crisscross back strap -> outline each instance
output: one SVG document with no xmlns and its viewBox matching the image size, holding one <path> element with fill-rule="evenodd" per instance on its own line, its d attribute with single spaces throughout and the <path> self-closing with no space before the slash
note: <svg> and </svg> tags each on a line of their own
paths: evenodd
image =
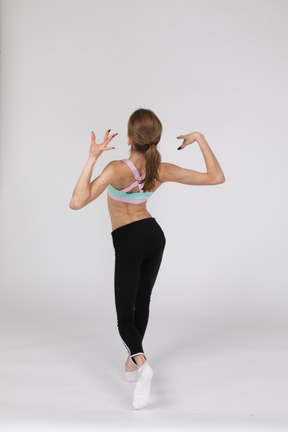
<svg viewBox="0 0 288 432">
<path fill-rule="evenodd" d="M 144 185 L 142 184 L 140 184 L 137 182 L 145 178 L 146 172 L 141 176 L 140 176 L 138 171 L 136 167 L 130 159 L 122 159 L 130 168 L 132 171 L 136 180 L 129 186 L 124 189 L 123 189 L 120 191 L 126 192 L 132 189 L 136 186 L 138 186 L 140 191 L 141 191 Z"/>
</svg>

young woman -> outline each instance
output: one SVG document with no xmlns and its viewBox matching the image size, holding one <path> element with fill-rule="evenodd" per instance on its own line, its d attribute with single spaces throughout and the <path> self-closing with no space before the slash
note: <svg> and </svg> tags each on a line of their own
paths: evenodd
<svg viewBox="0 0 288 432">
<path fill-rule="evenodd" d="M 109 135 L 111 128 L 107 131 L 101 144 L 96 144 L 94 131 L 91 135 L 91 146 L 88 160 L 74 190 L 70 205 L 70 209 L 80 209 L 99 197 L 107 187 L 108 207 L 112 225 L 111 233 L 115 254 L 114 292 L 117 317 L 117 324 L 121 339 L 128 352 L 125 377 L 128 382 L 137 381 L 133 396 L 133 405 L 135 409 L 143 408 L 148 403 L 153 370 L 145 355 L 142 343 L 148 321 L 151 292 L 158 274 L 166 242 L 164 232 L 156 220 L 149 212 L 146 207 L 147 200 L 163 183 L 168 181 L 191 185 L 216 185 L 226 181 L 223 172 L 204 136 L 199 132 L 193 132 L 186 135 L 179 135 L 176 139 L 183 139 L 183 143 L 178 147 L 179 151 L 197 140 L 204 158 L 207 170 L 205 173 L 183 168 L 171 163 L 162 163 L 160 154 L 157 148 L 162 132 L 162 124 L 154 112 L 148 109 L 138 109 L 132 113 L 128 121 L 128 144 L 131 148 L 129 159 L 116 160 L 109 162 L 100 175 L 90 182 L 94 165 L 103 152 L 116 147 L 106 147 L 117 134 Z"/>
</svg>

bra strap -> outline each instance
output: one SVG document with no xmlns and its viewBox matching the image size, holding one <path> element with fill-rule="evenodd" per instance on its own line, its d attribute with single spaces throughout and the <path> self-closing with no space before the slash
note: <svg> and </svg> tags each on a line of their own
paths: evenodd
<svg viewBox="0 0 288 432">
<path fill-rule="evenodd" d="M 122 159 L 122 161 L 123 161 L 129 166 L 133 173 L 136 180 L 143 180 L 146 174 L 145 172 L 141 177 L 136 167 L 130 159 Z"/>
</svg>

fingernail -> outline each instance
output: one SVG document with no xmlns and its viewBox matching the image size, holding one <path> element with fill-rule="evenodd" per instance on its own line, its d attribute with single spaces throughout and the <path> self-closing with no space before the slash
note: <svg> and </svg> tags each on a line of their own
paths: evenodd
<svg viewBox="0 0 288 432">
<path fill-rule="evenodd" d="M 178 150 L 182 149 L 181 148 L 181 146 L 176 149 Z"/>
<path fill-rule="evenodd" d="M 110 129 L 107 131 L 110 132 L 112 130 Z"/>
</svg>

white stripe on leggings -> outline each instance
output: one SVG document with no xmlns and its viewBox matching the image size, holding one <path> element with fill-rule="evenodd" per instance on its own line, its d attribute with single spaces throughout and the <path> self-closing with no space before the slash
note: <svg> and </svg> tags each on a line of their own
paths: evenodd
<svg viewBox="0 0 288 432">
<path fill-rule="evenodd" d="M 137 355 L 142 354 L 145 356 L 143 352 L 138 352 L 140 353 L 137 353 L 130 356 L 133 357 Z"/>
<path fill-rule="evenodd" d="M 124 341 L 120 335 L 120 337 L 121 339 L 129 354 L 131 353 L 130 349 L 129 348 Z"/>
<path fill-rule="evenodd" d="M 131 355 L 131 351 L 124 341 L 120 335 L 120 337 L 121 339 L 128 352 L 130 355 L 131 360 L 132 362 L 132 357 L 136 356 L 137 355 L 143 354 L 146 360 L 147 360 L 147 359 L 144 353 L 142 352 L 141 352 Z M 137 365 L 136 361 L 134 362 L 133 363 Z"/>
</svg>

